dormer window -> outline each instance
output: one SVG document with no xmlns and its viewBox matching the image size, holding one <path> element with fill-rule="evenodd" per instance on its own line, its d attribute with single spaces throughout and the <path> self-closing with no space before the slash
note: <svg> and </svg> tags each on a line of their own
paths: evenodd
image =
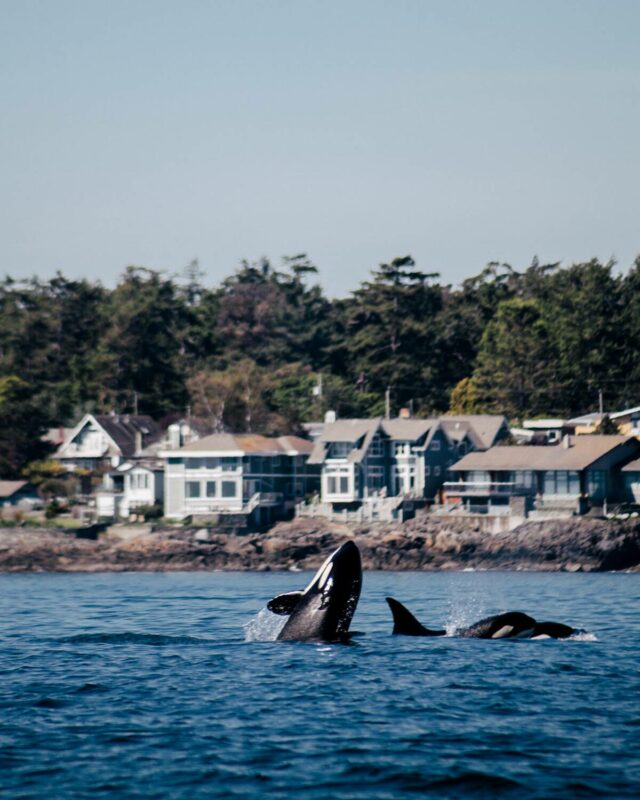
<svg viewBox="0 0 640 800">
<path fill-rule="evenodd" d="M 375 436 L 371 442 L 368 453 L 369 456 L 375 457 L 379 457 L 383 455 L 383 451 L 382 442 L 379 436 Z"/>
<path fill-rule="evenodd" d="M 396 457 L 401 456 L 409 456 L 411 453 L 411 446 L 409 441 L 398 441 L 394 443 L 394 454 Z"/>
<path fill-rule="evenodd" d="M 330 457 L 333 458 L 347 458 L 347 457 L 353 448 L 353 444 L 349 442 L 332 442 L 330 448 Z"/>
</svg>

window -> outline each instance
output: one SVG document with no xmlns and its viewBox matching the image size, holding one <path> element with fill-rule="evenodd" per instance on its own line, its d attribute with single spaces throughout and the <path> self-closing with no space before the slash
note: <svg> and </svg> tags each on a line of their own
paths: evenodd
<svg viewBox="0 0 640 800">
<path fill-rule="evenodd" d="M 434 468 L 434 476 L 440 476 L 441 472 L 441 467 L 437 465 Z"/>
<path fill-rule="evenodd" d="M 602 500 L 605 498 L 607 491 L 607 483 L 605 471 L 599 470 L 588 470 L 587 474 L 588 478 L 588 492 L 591 497 L 596 500 Z"/>
<path fill-rule="evenodd" d="M 368 455 L 372 457 L 379 457 L 383 455 L 382 441 L 381 441 L 380 437 L 376 435 L 373 439 L 369 448 Z"/>
<path fill-rule="evenodd" d="M 189 469 L 198 469 L 204 466 L 205 459 L 200 458 L 185 458 L 186 467 Z"/>
<path fill-rule="evenodd" d="M 236 497 L 236 481 L 221 481 L 221 491 L 222 497 L 227 498 L 232 498 Z"/>
<path fill-rule="evenodd" d="M 330 448 L 330 458 L 346 458 L 351 450 L 352 448 L 352 444 L 347 442 L 332 442 Z"/>
<path fill-rule="evenodd" d="M 233 458 L 221 458 L 220 460 L 221 466 L 223 471 L 232 471 L 236 469 L 237 465 L 237 459 Z"/>
<path fill-rule="evenodd" d="M 326 481 L 327 491 L 328 495 L 349 494 L 349 479 L 350 471 L 348 467 L 339 467 L 331 470 L 327 475 Z"/>
<path fill-rule="evenodd" d="M 168 462 L 170 464 L 181 464 L 183 463 L 183 459 L 178 457 L 169 457 Z"/>
<path fill-rule="evenodd" d="M 425 477 L 429 477 L 431 473 L 431 469 L 429 465 L 425 465 Z"/>
<path fill-rule="evenodd" d="M 401 456 L 405 456 L 410 455 L 410 442 L 406 441 L 394 442 L 394 454 L 396 457 Z"/>
<path fill-rule="evenodd" d="M 433 440 L 430 445 L 430 449 L 434 451 L 439 451 L 441 448 L 441 442 L 438 440 Z"/>
<path fill-rule="evenodd" d="M 377 491 L 381 489 L 384 484 L 384 469 L 381 467 L 369 467 L 367 474 L 367 484 L 369 489 L 373 491 Z"/>
<path fill-rule="evenodd" d="M 532 489 L 536 487 L 534 472 L 530 470 L 518 470 L 513 473 L 513 480 L 518 487 Z"/>
<path fill-rule="evenodd" d="M 186 481 L 186 494 L 187 498 L 198 498 L 201 496 L 200 485 L 200 481 Z"/>
<path fill-rule="evenodd" d="M 206 481 L 206 497 L 211 498 L 216 497 L 217 492 L 216 491 L 216 481 Z"/>
</svg>

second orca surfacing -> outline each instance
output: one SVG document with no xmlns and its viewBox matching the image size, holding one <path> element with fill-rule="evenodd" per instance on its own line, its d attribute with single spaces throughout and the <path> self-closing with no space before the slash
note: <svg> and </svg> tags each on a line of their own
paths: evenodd
<svg viewBox="0 0 640 800">
<path fill-rule="evenodd" d="M 497 639 L 508 638 L 544 638 L 565 639 L 580 631 L 562 623 L 550 622 L 539 622 L 525 613 L 515 611 L 489 616 L 468 627 L 456 630 L 454 635 L 463 638 Z M 424 627 L 403 604 L 390 596 L 386 600 L 391 610 L 394 623 L 393 634 L 424 637 L 446 635 L 446 631 L 439 629 L 435 630 Z"/>
</svg>

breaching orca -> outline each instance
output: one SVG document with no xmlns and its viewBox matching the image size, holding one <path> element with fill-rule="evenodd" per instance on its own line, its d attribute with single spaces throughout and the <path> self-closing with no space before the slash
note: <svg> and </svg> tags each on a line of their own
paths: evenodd
<svg viewBox="0 0 640 800">
<path fill-rule="evenodd" d="M 359 599 L 362 583 L 362 571 L 360 554 L 356 545 L 350 540 L 337 549 L 322 565 L 304 591 L 286 593 L 275 597 L 267 604 L 267 608 L 274 613 L 290 617 L 276 639 L 280 641 L 317 641 L 336 642 L 348 640 L 350 624 Z"/>
<path fill-rule="evenodd" d="M 489 616 L 466 628 L 456 630 L 454 636 L 469 638 L 495 639 L 506 638 L 554 638 L 558 639 L 567 638 L 579 631 L 564 624 L 552 622 L 538 622 L 530 616 L 521 612 L 508 612 L 500 614 Z M 432 630 L 425 627 L 415 618 L 407 608 L 393 598 L 385 598 L 392 612 L 394 624 L 393 634 L 415 636 L 442 636 L 447 632 L 443 630 Z"/>
</svg>

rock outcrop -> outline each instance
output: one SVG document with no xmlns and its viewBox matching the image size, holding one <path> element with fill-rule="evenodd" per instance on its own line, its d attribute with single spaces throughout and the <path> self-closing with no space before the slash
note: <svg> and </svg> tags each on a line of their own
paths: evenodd
<svg viewBox="0 0 640 800">
<path fill-rule="evenodd" d="M 640 569 L 640 519 L 616 520 L 578 518 L 524 524 L 512 531 L 494 534 L 486 533 L 474 521 L 466 519 L 445 520 L 425 514 L 403 524 L 374 524 L 349 526 L 320 519 L 301 519 L 279 524 L 266 533 L 237 535 L 208 529 L 166 528 L 152 532 L 147 526 L 114 527 L 94 541 L 78 538 L 72 533 L 40 529 L 0 528 L 0 571 L 121 571 L 314 569 L 345 539 L 353 538 L 360 547 L 365 569 L 402 570 L 482 569 L 591 571 Z"/>
</svg>

